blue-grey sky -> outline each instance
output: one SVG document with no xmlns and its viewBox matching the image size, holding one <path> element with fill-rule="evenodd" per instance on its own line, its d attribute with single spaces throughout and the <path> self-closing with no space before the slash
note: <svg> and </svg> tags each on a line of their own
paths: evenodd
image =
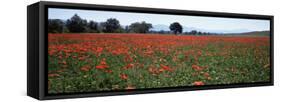
<svg viewBox="0 0 281 102">
<path fill-rule="evenodd" d="M 250 31 L 258 31 L 269 30 L 270 28 L 270 24 L 269 20 L 265 20 L 245 19 L 232 18 L 212 17 L 195 16 L 175 15 L 161 14 L 139 13 L 126 12 L 106 11 L 89 10 L 69 9 L 53 8 L 49 8 L 48 18 L 51 19 L 60 19 L 65 20 L 71 18 L 74 14 L 78 14 L 81 18 L 88 20 L 92 20 L 98 22 L 103 22 L 107 20 L 109 18 L 114 18 L 118 19 L 121 25 L 130 25 L 131 23 L 144 21 L 150 23 L 154 25 L 169 25 L 174 22 L 179 22 L 182 26 L 189 27 L 193 27 L 202 29 L 215 30 L 237 30 L 242 29 Z"/>
</svg>

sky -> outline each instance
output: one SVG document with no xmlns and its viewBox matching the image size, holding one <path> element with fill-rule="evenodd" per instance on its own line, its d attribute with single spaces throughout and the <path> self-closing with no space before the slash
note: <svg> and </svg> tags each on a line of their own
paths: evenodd
<svg viewBox="0 0 281 102">
<path fill-rule="evenodd" d="M 233 18 L 213 17 L 196 16 L 178 15 L 161 14 L 141 13 L 124 12 L 108 11 L 87 10 L 73 9 L 51 8 L 49 8 L 48 13 L 48 19 L 59 19 L 66 20 L 70 18 L 75 14 L 77 14 L 82 18 L 88 20 L 92 20 L 98 22 L 103 22 L 107 20 L 109 18 L 115 18 L 119 20 L 120 24 L 124 26 L 126 25 L 130 25 L 131 23 L 144 21 L 148 23 L 150 23 L 154 25 L 165 25 L 169 26 L 171 23 L 175 22 L 179 22 L 182 26 L 189 27 L 193 27 L 202 29 L 215 30 L 239 30 L 256 31 L 260 31 L 269 30 L 270 28 L 270 22 L 269 20 L 247 19 Z"/>
</svg>

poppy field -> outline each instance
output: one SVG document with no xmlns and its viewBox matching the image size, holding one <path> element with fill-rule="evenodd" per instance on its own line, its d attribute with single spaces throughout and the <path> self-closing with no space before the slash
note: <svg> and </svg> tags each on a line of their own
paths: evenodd
<svg viewBox="0 0 281 102">
<path fill-rule="evenodd" d="M 108 34 L 93 33 L 89 34 L 48 34 L 48 93 L 52 94 L 63 93 L 88 92 L 141 89 L 188 86 L 214 85 L 225 84 L 264 82 L 270 81 L 270 40 L 268 36 L 221 36 L 217 35 L 209 36 L 191 36 L 193 35 L 182 36 L 154 34 L 142 34 L 132 33 L 128 34 L 110 33 Z"/>
</svg>

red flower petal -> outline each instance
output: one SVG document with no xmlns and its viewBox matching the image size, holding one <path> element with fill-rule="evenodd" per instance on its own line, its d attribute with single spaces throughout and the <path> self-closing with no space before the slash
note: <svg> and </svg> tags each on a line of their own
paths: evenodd
<svg viewBox="0 0 281 102">
<path fill-rule="evenodd" d="M 200 86 L 204 85 L 204 82 L 200 81 L 196 81 L 192 84 L 196 86 Z"/>
</svg>

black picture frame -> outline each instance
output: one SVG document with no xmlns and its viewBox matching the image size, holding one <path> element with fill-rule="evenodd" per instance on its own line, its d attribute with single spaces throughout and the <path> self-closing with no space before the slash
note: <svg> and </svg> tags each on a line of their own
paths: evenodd
<svg viewBox="0 0 281 102">
<path fill-rule="evenodd" d="M 237 13 L 227 13 L 215 12 L 195 11 L 181 10 L 165 9 L 147 8 L 135 7 L 116 6 L 108 5 L 103 5 L 85 4 L 71 3 L 53 2 L 41 1 L 30 5 L 27 8 L 27 42 L 27 80 L 27 95 L 40 100 L 54 99 L 69 98 L 94 97 L 98 96 L 119 95 L 137 94 L 150 93 L 169 92 L 180 91 L 201 90 L 212 89 L 237 88 L 245 87 L 264 86 L 272 86 L 274 83 L 274 73 L 273 69 L 274 61 L 273 43 L 274 38 L 273 35 L 274 17 L 270 15 L 239 14 Z M 48 35 L 47 30 L 48 10 L 49 7 L 54 8 L 66 8 L 77 9 L 94 10 L 130 12 L 149 13 L 163 14 L 182 15 L 202 16 L 213 17 L 238 18 L 240 18 L 270 20 L 270 70 L 271 74 L 269 82 L 247 83 L 232 84 L 222 85 L 208 85 L 192 87 L 193 86 L 183 87 L 159 88 L 155 89 L 140 89 L 125 91 L 119 91 L 97 92 L 85 93 L 65 94 L 51 95 L 47 93 L 47 85 L 48 81 L 47 77 L 48 71 L 47 60 L 48 50 Z"/>
</svg>

